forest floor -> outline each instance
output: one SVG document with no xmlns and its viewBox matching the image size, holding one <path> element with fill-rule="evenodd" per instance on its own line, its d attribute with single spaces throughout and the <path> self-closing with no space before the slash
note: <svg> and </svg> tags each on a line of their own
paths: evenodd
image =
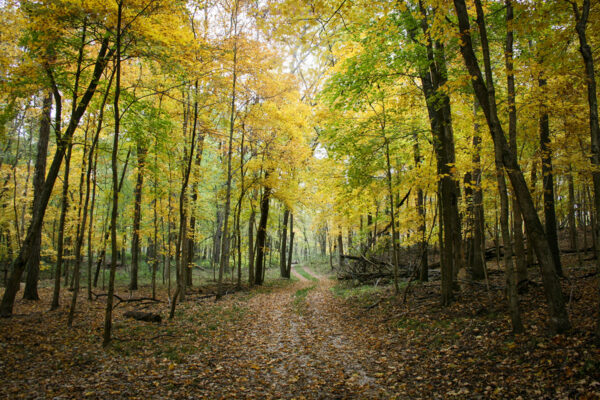
<svg viewBox="0 0 600 400">
<path fill-rule="evenodd" d="M 88 302 L 83 291 L 74 327 L 66 328 L 68 290 L 64 293 L 62 309 L 47 312 L 51 291 L 42 288 L 40 302 L 18 301 L 14 318 L 0 320 L 0 398 L 130 398 L 135 399 L 258 398 L 336 399 L 355 398 L 444 399 L 449 398 L 600 399 L 600 352 L 591 339 L 597 307 L 597 278 L 590 267 L 568 269 L 569 280 L 563 281 L 574 328 L 569 335 L 553 335 L 547 328 L 542 288 L 533 284 L 521 300 L 527 333 L 512 336 L 501 289 L 502 277 L 491 269 L 491 292 L 487 292 L 480 283 L 460 293 L 455 304 L 443 310 L 438 304 L 439 282 L 411 285 L 406 298 L 392 296 L 391 286 L 344 286 L 308 265 L 293 267 L 293 281 L 274 280 L 263 287 L 227 295 L 220 303 L 204 296 L 210 288 L 196 288 L 178 308 L 175 319 L 156 324 L 123 318 L 124 310 L 139 308 L 167 315 L 168 303 L 122 302 L 115 310 L 113 343 L 106 349 L 101 348 L 104 298 Z M 148 288 L 144 288 L 133 296 L 148 296 Z M 118 296 L 128 297 L 124 287 Z"/>
</svg>

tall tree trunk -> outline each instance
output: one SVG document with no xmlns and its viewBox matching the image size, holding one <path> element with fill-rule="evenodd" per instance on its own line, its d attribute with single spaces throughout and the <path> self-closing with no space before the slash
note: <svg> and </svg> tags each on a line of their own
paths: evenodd
<svg viewBox="0 0 600 400">
<path fill-rule="evenodd" d="M 137 148 L 137 158 L 138 166 L 136 183 L 134 191 L 134 211 L 132 232 L 131 253 L 132 256 L 131 263 L 129 290 L 138 290 L 138 285 L 139 255 L 140 251 L 140 232 L 141 214 L 142 194 L 144 175 L 145 163 L 145 159 L 147 151 L 145 147 L 138 143 Z"/>
<path fill-rule="evenodd" d="M 540 108 L 539 130 L 540 134 L 540 144 L 542 156 L 543 192 L 545 224 L 546 235 L 548 240 L 554 261 L 554 265 L 558 276 L 563 276 L 560 258 L 556 217 L 555 204 L 554 188 L 552 166 L 552 153 L 550 139 L 549 119 L 547 107 L 542 101 Z M 544 90 L 547 84 L 545 79 L 539 77 L 538 83 L 541 90 Z"/>
<path fill-rule="evenodd" d="M 387 166 L 386 171 L 388 192 L 390 204 L 390 211 L 392 235 L 392 245 L 394 269 L 393 268 L 394 282 L 394 287 L 395 295 L 399 295 L 398 272 L 399 267 L 398 250 L 398 239 L 396 229 L 393 183 L 392 178 L 392 169 L 390 161 L 389 141 L 385 137 L 385 144 L 386 164 Z"/>
<path fill-rule="evenodd" d="M 454 0 L 455 9 L 459 24 L 460 40 L 460 50 L 468 70 L 472 78 L 472 85 L 484 112 L 494 143 L 499 142 L 496 148 L 501 154 L 503 164 L 508 174 L 524 218 L 529 238 L 534 246 L 540 265 L 547 301 L 549 305 L 552 325 L 557 332 L 564 332 L 570 328 L 570 323 L 566 309 L 561 286 L 557 276 L 549 245 L 543 228 L 534 206 L 532 198 L 515 156 L 510 150 L 503 130 L 498 118 L 492 79 L 487 79 L 490 84 L 490 90 L 486 87 L 481 70 L 473 49 L 467 7 L 464 0 Z M 486 65 L 490 65 L 489 54 L 486 58 Z M 487 68 L 486 75 L 491 75 L 491 70 Z M 482 31 L 482 43 L 485 36 Z"/>
<path fill-rule="evenodd" d="M 248 223 L 248 273 L 249 285 L 252 286 L 254 285 L 254 240 L 253 236 L 254 232 L 255 214 L 254 208 L 252 208 Z"/>
<path fill-rule="evenodd" d="M 189 237 L 186 238 L 187 242 L 187 258 L 186 265 L 190 266 L 186 270 L 186 285 L 190 287 L 193 286 L 193 264 L 195 256 L 195 242 L 196 220 L 196 213 L 192 211 L 190 217 L 190 228 Z M 199 134 L 196 155 L 194 163 L 196 170 L 200 167 L 202 161 L 204 138 L 204 134 Z M 196 209 L 198 194 L 198 183 L 196 179 L 194 179 L 192 186 L 191 204 L 192 210 Z"/>
<path fill-rule="evenodd" d="M 36 207 L 35 203 L 40 202 L 40 194 L 44 183 L 46 172 L 46 163 L 48 144 L 50 132 L 51 108 L 52 99 L 51 94 L 46 94 L 43 99 L 37 150 L 33 181 L 33 207 Z M 27 263 L 27 278 L 23 298 L 31 300 L 39 300 L 37 288 L 39 277 L 40 254 L 42 233 L 41 229 L 33 234 L 35 234 L 32 251 Z"/>
<path fill-rule="evenodd" d="M 261 212 L 257 231 L 256 244 L 256 257 L 255 280 L 255 285 L 262 285 L 264 277 L 264 266 L 267 232 L 267 227 L 271 189 L 271 188 L 265 185 L 260 204 L 260 212 Z M 267 180 L 269 174 L 268 171 L 265 175 L 265 180 Z"/>
<path fill-rule="evenodd" d="M 291 275 L 291 268 L 293 256 L 294 235 L 294 227 L 293 222 L 294 218 L 293 217 L 293 213 L 290 212 L 289 221 L 290 221 L 289 236 L 289 247 L 287 261 L 287 265 L 286 276 L 289 278 Z"/>
<path fill-rule="evenodd" d="M 57 259 L 55 271 L 55 278 L 53 294 L 53 298 L 51 306 L 51 310 L 56 310 L 59 306 L 60 301 L 61 271 L 64 258 L 63 256 L 64 252 L 64 241 L 65 221 L 69 206 L 68 190 L 69 182 L 70 162 L 72 150 L 72 144 L 70 144 L 65 159 L 64 173 L 63 182 L 61 202 L 61 211 L 59 219 L 59 228 L 57 242 Z"/>
<path fill-rule="evenodd" d="M 286 206 L 284 210 L 283 220 L 283 224 L 281 234 L 280 260 L 280 274 L 282 278 L 291 278 L 287 273 L 287 264 L 286 260 L 287 252 L 287 228 L 289 216 L 289 210 Z"/>
<path fill-rule="evenodd" d="M 517 158 L 517 115 L 513 57 L 514 39 L 513 27 L 514 25 L 514 15 L 513 11 L 512 0 L 506 0 L 506 21 L 507 31 L 505 43 L 505 62 L 507 74 L 507 92 L 509 127 L 509 148 Z M 513 223 L 513 232 L 515 259 L 518 283 L 527 281 L 527 264 L 525 256 L 524 238 L 523 231 L 523 222 L 521 213 L 514 190 L 511 195 Z"/>
<path fill-rule="evenodd" d="M 598 112 L 598 102 L 596 89 L 595 70 L 593 54 L 590 46 L 587 41 L 586 29 L 590 11 L 590 0 L 584 0 L 581 11 L 578 8 L 577 2 L 571 2 L 576 20 L 576 29 L 578 36 L 580 45 L 579 49 L 585 66 L 586 80 L 589 110 L 589 118 L 591 142 L 591 161 L 594 167 L 592 174 L 594 191 L 594 201 L 596 221 L 600 221 L 600 131 Z M 596 262 L 597 268 L 600 268 L 600 243 L 596 242 L 600 239 L 600 231 L 595 231 Z M 600 312 L 598 316 L 596 331 L 596 336 L 600 341 Z M 596 227 L 600 226 L 597 222 Z"/>
<path fill-rule="evenodd" d="M 223 239 L 220 264 L 216 300 L 222 298 L 222 282 L 224 270 L 229 269 L 229 236 L 228 227 L 230 211 L 231 197 L 232 167 L 233 137 L 236 112 L 236 105 L 237 65 L 237 32 L 238 10 L 238 0 L 235 0 L 234 8 L 231 17 L 231 28 L 234 35 L 233 48 L 232 83 L 229 124 L 229 132 L 227 158 L 227 174 L 226 193 L 223 226 Z"/>
<path fill-rule="evenodd" d="M 427 9 L 419 2 L 421 17 L 420 25 L 424 35 L 428 38 L 425 48 L 429 64 L 429 69 L 420 69 L 419 74 L 425 96 L 431 128 L 434 136 L 434 148 L 436 153 L 438 173 L 441 176 L 439 186 L 441 217 L 443 228 L 441 247 L 441 262 L 442 276 L 441 301 L 442 305 L 448 305 L 453 299 L 453 292 L 454 280 L 461 262 L 461 232 L 458 208 L 459 192 L 458 185 L 453 176 L 452 167 L 455 162 L 454 144 L 451 115 L 450 100 L 446 92 L 441 90 L 447 81 L 446 64 L 443 45 L 430 37 Z M 417 42 L 413 36 L 412 41 Z"/>
<path fill-rule="evenodd" d="M 495 163 L 501 207 L 500 214 L 500 221 L 504 251 L 504 259 L 507 288 L 507 293 L 512 326 L 514 333 L 521 333 L 524 329 L 521 319 L 516 282 L 516 275 L 514 270 L 512 245 L 510 237 L 509 224 L 509 209 L 508 194 L 503 167 L 501 152 L 500 141 L 494 141 L 494 147 Z M 476 0 L 477 21 L 481 37 L 482 47 L 482 51 L 484 59 L 486 84 L 489 93 L 493 93 L 493 84 L 487 36 L 485 25 L 485 16 L 479 0 Z M 490 94 L 490 102 L 495 100 Z"/>
<path fill-rule="evenodd" d="M 83 156 L 82 169 L 82 173 L 80 181 L 80 191 L 79 198 L 80 206 L 78 219 L 81 220 L 77 234 L 75 248 L 75 254 L 74 281 L 73 293 L 69 312 L 67 325 L 71 327 L 73 323 L 80 285 L 80 269 L 82 261 L 82 251 L 86 230 L 86 226 L 88 214 L 88 208 L 90 197 L 91 173 L 92 173 L 95 148 L 98 138 L 98 136 L 93 137 L 88 151 L 86 148 L 87 142 L 87 131 L 86 129 Z M 85 198 L 81 207 L 83 184 L 83 171 L 86 171 L 85 182 Z M 91 245 L 88 242 L 88 247 Z M 87 154 L 87 161 L 85 158 Z"/>
<path fill-rule="evenodd" d="M 573 174 L 571 166 L 569 166 L 569 172 L 567 176 L 568 186 L 568 214 L 569 236 L 570 248 L 578 254 L 579 254 L 576 220 L 575 201 L 575 194 Z"/>
<path fill-rule="evenodd" d="M 475 119 L 474 130 L 474 135 L 472 141 L 474 154 L 472 159 L 475 167 L 472 172 L 471 178 L 472 192 L 471 204 L 472 212 L 472 234 L 470 246 L 471 260 L 471 271 L 473 279 L 480 280 L 485 278 L 485 259 L 484 255 L 485 245 L 485 239 L 483 199 L 483 193 L 481 183 L 481 162 L 480 158 L 481 146 L 480 127 L 477 118 L 477 110 L 480 106 L 475 98 L 474 105 L 474 115 Z"/>
<path fill-rule="evenodd" d="M 426 217 L 426 212 L 424 200 L 424 194 L 423 190 L 420 186 L 417 190 L 417 210 L 419 217 L 419 231 L 420 237 L 419 250 L 420 256 L 418 276 L 420 281 L 424 282 L 428 281 L 428 262 L 427 235 L 426 228 L 427 224 Z M 414 137 L 415 142 L 413 147 L 413 151 L 415 166 L 415 168 L 420 168 L 421 161 L 420 148 L 417 133 Z M 371 224 L 369 213 L 367 220 L 369 225 Z"/>
<path fill-rule="evenodd" d="M 111 156 L 112 180 L 112 205 L 110 229 L 111 239 L 111 261 L 104 326 L 103 339 L 103 346 L 107 347 L 111 340 L 113 301 L 117 259 L 118 255 L 116 223 L 118 211 L 118 198 L 119 194 L 118 185 L 118 149 L 120 129 L 120 120 L 119 103 L 121 87 L 121 28 L 123 0 L 118 0 L 116 38 L 116 58 L 115 63 L 116 77 L 113 108 L 114 106 L 114 127 L 113 146 Z"/>
<path fill-rule="evenodd" d="M 342 270 L 344 266 L 344 262 L 343 255 L 344 255 L 343 244 L 342 229 L 340 225 L 339 227 L 339 232 L 337 236 L 338 257 L 338 267 L 341 271 Z"/>
<path fill-rule="evenodd" d="M 98 155 L 98 151 L 95 151 L 93 169 L 92 196 L 89 216 L 90 220 L 88 231 L 88 244 L 87 253 L 88 257 L 87 264 L 87 296 L 89 301 L 93 300 L 92 299 L 92 275 L 93 253 L 93 239 L 92 241 L 94 218 L 94 213 L 96 194 L 97 165 Z"/>
<path fill-rule="evenodd" d="M 79 103 L 74 102 L 70 120 L 66 130 L 58 142 L 56 150 L 42 189 L 40 193 L 40 201 L 32 211 L 32 217 L 28 228 L 26 237 L 13 264 L 12 270 L 0 306 L 0 316 L 11 317 L 16 295 L 19 289 L 21 277 L 33 248 L 35 232 L 41 230 L 46 209 L 64 156 L 79 122 L 96 90 L 98 82 L 105 67 L 113 52 L 108 50 L 108 39 L 103 39 L 94 66 L 91 80 Z M 56 104 L 60 104 L 60 95 L 57 89 L 53 89 Z M 60 107 L 56 107 L 56 114 L 60 116 Z M 60 132 L 58 125 L 56 131 Z"/>
<path fill-rule="evenodd" d="M 183 179 L 179 199 L 179 206 L 180 216 L 179 231 L 177 239 L 175 252 L 176 260 L 177 287 L 172 299 L 169 320 L 174 317 L 178 297 L 184 298 L 185 292 L 185 272 L 189 266 L 186 264 L 188 259 L 187 254 L 182 254 L 182 248 L 185 243 L 187 236 L 187 214 L 188 210 L 187 189 L 192 168 L 196 143 L 196 136 L 198 121 L 198 103 L 197 99 L 198 91 L 198 80 L 194 85 L 194 105 L 193 124 L 191 134 L 190 147 L 190 151 L 189 155 L 185 154 L 188 151 L 184 151 L 184 164 Z M 184 133 L 186 129 L 184 126 Z"/>
</svg>

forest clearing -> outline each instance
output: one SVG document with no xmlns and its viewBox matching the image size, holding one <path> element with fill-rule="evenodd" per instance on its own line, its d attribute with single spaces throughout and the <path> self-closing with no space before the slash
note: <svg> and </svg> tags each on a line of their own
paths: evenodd
<svg viewBox="0 0 600 400">
<path fill-rule="evenodd" d="M 377 0 L 2 0 L 0 12 L 0 396 L 8 398 L 203 398 L 600 399 L 600 133 L 597 86 L 600 57 L 600 2 L 596 0 Z"/>
</svg>

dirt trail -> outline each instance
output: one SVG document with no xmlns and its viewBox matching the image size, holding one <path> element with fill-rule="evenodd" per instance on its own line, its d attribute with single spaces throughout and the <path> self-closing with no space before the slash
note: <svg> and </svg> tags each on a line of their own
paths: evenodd
<svg viewBox="0 0 600 400">
<path fill-rule="evenodd" d="M 296 271 L 295 266 L 292 266 L 291 271 L 291 275 L 297 279 L 302 282 L 307 282 L 308 280 L 298 272 Z"/>
<path fill-rule="evenodd" d="M 370 350 L 362 340 L 361 332 L 351 331 L 336 309 L 339 300 L 331 294 L 332 281 L 322 278 L 317 282 L 304 280 L 272 293 L 257 295 L 250 299 L 248 308 L 256 311 L 251 317 L 248 325 L 236 332 L 227 344 L 226 355 L 220 351 L 214 352 L 210 363 L 214 363 L 214 368 L 200 386 L 208 397 L 229 397 L 233 396 L 254 398 L 384 398 L 389 396 L 377 383 L 377 378 L 383 375 L 378 361 L 384 354 Z"/>
</svg>

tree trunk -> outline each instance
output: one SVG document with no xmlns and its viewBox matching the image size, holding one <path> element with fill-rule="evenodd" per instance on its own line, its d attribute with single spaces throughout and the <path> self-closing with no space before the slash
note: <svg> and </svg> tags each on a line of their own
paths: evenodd
<svg viewBox="0 0 600 400">
<path fill-rule="evenodd" d="M 98 82 L 105 67 L 112 54 L 108 49 L 108 39 L 105 38 L 102 42 L 95 62 L 91 80 L 79 103 L 75 106 L 74 102 L 73 111 L 65 133 L 61 136 L 42 189 L 40 195 L 40 201 L 32 211 L 32 217 L 28 228 L 26 237 L 13 264 L 12 271 L 7 283 L 7 286 L 0 304 L 0 316 L 11 317 L 16 295 L 19 289 L 21 276 L 26 266 L 28 258 L 34 246 L 34 238 L 35 232 L 41 230 L 46 209 L 64 156 L 79 122 L 96 90 Z M 55 102 L 60 105 L 60 98 L 58 90 L 54 90 Z M 56 115 L 60 115 L 60 107 L 56 107 Z M 60 132 L 58 124 L 56 130 Z"/>
<path fill-rule="evenodd" d="M 132 254 L 129 290 L 138 290 L 138 276 L 139 264 L 140 242 L 140 232 L 141 214 L 142 194 L 144 175 L 145 163 L 145 159 L 147 151 L 142 145 L 138 143 L 137 148 L 137 156 L 138 166 L 136 183 L 134 191 L 134 211 L 132 232 L 131 253 Z"/>
<path fill-rule="evenodd" d="M 509 125 L 509 145 L 512 152 L 517 158 L 517 122 L 516 101 L 514 71 L 513 58 L 513 45 L 514 41 L 513 26 L 514 17 L 513 14 L 512 0 L 506 0 L 506 20 L 507 32 L 505 44 L 505 62 L 507 74 L 507 94 Z M 527 281 L 527 265 L 525 255 L 523 227 L 522 229 L 523 222 L 520 210 L 514 192 L 511 197 L 513 216 L 513 229 L 514 249 L 518 283 Z"/>
<path fill-rule="evenodd" d="M 485 241 L 483 198 L 483 193 L 481 185 L 481 164 L 480 157 L 481 145 L 480 128 L 477 119 L 477 110 L 479 106 L 475 98 L 474 105 L 474 115 L 475 119 L 474 130 L 474 135 L 472 140 L 474 153 L 473 160 L 475 167 L 472 172 L 471 177 L 472 194 L 470 207 L 472 212 L 472 236 L 470 241 L 471 273 L 473 279 L 477 280 L 481 280 L 485 278 L 485 261 L 484 257 Z"/>
<path fill-rule="evenodd" d="M 543 192 L 545 224 L 546 235 L 549 243 L 556 270 L 557 276 L 563 276 L 560 258 L 558 239 L 555 204 L 554 188 L 552 166 L 552 151 L 550 145 L 550 139 L 549 118 L 546 105 L 542 102 L 540 108 L 541 113 L 539 121 L 540 143 L 542 157 L 541 161 L 543 178 Z M 540 89 L 543 90 L 546 86 L 546 80 L 541 77 L 538 81 Z"/>
<path fill-rule="evenodd" d="M 600 171 L 598 168 L 600 165 L 600 127 L 599 123 L 594 61 L 592 50 L 587 41 L 586 29 L 590 11 L 590 0 L 584 0 L 580 14 L 576 1 L 572 2 L 573 10 L 577 21 L 576 28 L 580 45 L 579 49 L 585 66 L 586 80 L 589 110 L 589 118 L 591 142 L 591 161 L 594 167 L 592 175 L 594 191 L 594 201 L 596 221 L 600 221 Z M 595 231 L 596 243 L 596 262 L 597 268 L 600 268 L 600 243 L 596 242 L 600 239 L 600 231 Z M 600 341 L 600 312 L 597 318 L 596 336 Z M 596 223 L 596 228 L 600 225 Z"/>
<path fill-rule="evenodd" d="M 118 149 L 120 129 L 120 122 L 119 103 L 121 87 L 121 28 L 123 0 L 118 0 L 117 5 L 116 54 L 115 66 L 116 72 L 116 77 L 113 108 L 114 114 L 114 127 L 113 146 L 111 156 L 112 182 L 112 205 L 110 229 L 111 241 L 111 261 L 104 326 L 103 339 L 103 346 L 107 347 L 111 340 L 113 301 L 117 259 L 118 255 L 116 226 L 118 211 L 118 198 L 119 194 L 118 185 Z"/>
<path fill-rule="evenodd" d="M 93 300 L 92 299 L 92 275 L 93 253 L 93 239 L 92 241 L 94 218 L 94 214 L 96 194 L 97 166 L 98 154 L 97 150 L 94 155 L 93 173 L 92 192 L 92 197 L 89 216 L 90 220 L 88 231 L 88 249 L 87 253 L 88 257 L 87 264 L 87 296 L 89 301 Z"/>
<path fill-rule="evenodd" d="M 417 191 L 417 209 L 419 217 L 419 232 L 420 236 L 419 251 L 420 255 L 419 268 L 419 281 L 424 282 L 428 281 L 428 251 L 427 247 L 428 245 L 426 227 L 426 212 L 424 200 L 424 194 L 423 190 L 420 186 Z M 415 133 L 414 138 L 415 142 L 413 147 L 415 168 L 420 168 L 421 160 L 420 150 L 417 133 Z M 369 226 L 371 222 L 370 220 L 371 215 L 369 213 L 367 219 Z"/>
<path fill-rule="evenodd" d="M 470 23 L 466 5 L 464 0 L 454 0 L 461 38 L 460 49 L 467 68 L 472 78 L 472 85 L 484 112 L 494 142 L 499 142 L 496 148 L 500 151 L 503 164 L 508 174 L 524 218 L 528 236 L 533 245 L 540 263 L 541 273 L 547 300 L 550 310 L 552 327 L 558 332 L 564 332 L 570 328 L 570 323 L 566 309 L 561 286 L 557 276 L 549 244 L 533 203 L 532 198 L 515 156 L 510 150 L 497 114 L 492 79 L 487 79 L 490 84 L 490 90 L 485 86 L 483 76 L 473 49 L 470 31 Z M 490 64 L 488 59 L 485 64 Z M 492 71 L 487 71 L 489 75 Z"/>
<path fill-rule="evenodd" d="M 293 217 L 293 213 L 290 213 L 290 219 L 289 217 L 290 222 L 289 235 L 289 247 L 287 261 L 287 267 L 286 274 L 288 278 L 291 276 L 291 267 L 292 263 L 293 255 L 294 235 L 295 236 L 294 232 Z"/>
<path fill-rule="evenodd" d="M 392 245 L 394 269 L 393 268 L 394 282 L 394 287 L 395 295 L 399 295 L 398 272 L 399 267 L 398 250 L 398 240 L 396 228 L 393 185 L 392 178 L 392 169 L 390 161 L 389 140 L 385 137 L 386 166 L 387 165 L 386 171 L 388 191 L 390 206 L 390 211 L 392 235 Z"/>
<path fill-rule="evenodd" d="M 189 156 L 187 152 L 184 148 L 184 158 L 185 168 L 183 172 L 183 179 L 179 196 L 179 208 L 180 220 L 175 252 L 177 285 L 171 304 L 169 319 L 173 319 L 177 303 L 179 296 L 183 301 L 185 294 L 185 273 L 188 267 L 186 263 L 188 258 L 187 254 L 182 254 L 182 246 L 186 243 L 187 233 L 187 223 L 188 203 L 186 194 L 192 167 L 196 142 L 196 136 L 198 121 L 198 103 L 197 99 L 198 91 L 198 80 L 194 85 L 194 105 L 193 124 L 191 133 L 190 148 Z M 184 136 L 187 129 L 184 125 Z"/>
<path fill-rule="evenodd" d="M 344 265 L 344 260 L 342 256 L 343 256 L 344 252 L 343 248 L 343 244 L 342 229 L 340 225 L 339 230 L 339 232 L 337 237 L 338 257 L 338 267 L 340 271 L 343 269 Z"/>
<path fill-rule="evenodd" d="M 222 298 L 222 283 L 224 270 L 229 269 L 229 236 L 228 225 L 229 221 L 231 197 L 232 167 L 233 137 L 236 112 L 236 103 L 237 67 L 237 29 L 238 7 L 238 0 L 235 0 L 235 5 L 231 17 L 231 28 L 234 35 L 233 48 L 232 84 L 230 108 L 229 123 L 229 132 L 227 158 L 227 174 L 226 193 L 224 214 L 223 227 L 223 241 L 221 249 L 221 256 L 219 272 L 219 276 L 217 284 L 217 291 L 216 300 Z"/>
<path fill-rule="evenodd" d="M 82 261 L 82 251 L 86 230 L 86 226 L 88 214 L 88 208 L 90 197 L 91 174 L 93 166 L 93 160 L 95 148 L 99 136 L 94 136 L 88 150 L 86 149 L 87 141 L 87 131 L 86 129 L 83 154 L 82 169 L 82 173 L 80 181 L 80 189 L 79 198 L 80 206 L 78 219 L 81 220 L 77 233 L 75 249 L 74 286 L 71 304 L 69 312 L 67 325 L 71 327 L 73 323 L 80 285 L 80 269 Z M 83 171 L 86 171 L 85 182 L 85 199 L 81 207 L 83 184 Z M 87 154 L 87 160 L 85 159 Z"/>
<path fill-rule="evenodd" d="M 252 286 L 254 285 L 254 240 L 253 236 L 254 232 L 255 214 L 254 208 L 252 208 L 248 223 L 248 273 L 249 285 Z"/>
<path fill-rule="evenodd" d="M 264 277 L 264 268 L 265 252 L 267 233 L 267 227 L 270 195 L 271 193 L 271 188 L 265 186 L 260 205 L 260 212 L 261 212 L 257 231 L 256 246 L 256 257 L 255 280 L 255 285 L 262 285 Z M 268 171 L 265 175 L 265 180 L 267 180 L 269 174 Z"/>
<path fill-rule="evenodd" d="M 287 228 L 289 216 L 289 208 L 285 207 L 283 218 L 283 224 L 281 234 L 280 260 L 280 274 L 282 278 L 291 278 L 287 273 L 287 264 L 286 260 L 287 250 Z"/>
<path fill-rule="evenodd" d="M 64 260 L 63 256 L 64 250 L 64 239 L 65 221 L 69 206 L 68 190 L 69 182 L 69 178 L 70 162 L 72 150 L 72 145 L 69 145 L 65 159 L 65 166 L 62 191 L 61 204 L 61 211 L 59 219 L 59 227 L 57 249 L 57 259 L 55 271 L 55 278 L 52 303 L 50 309 L 54 310 L 59 307 L 60 299 L 61 272 L 62 266 Z"/>
<path fill-rule="evenodd" d="M 453 299 L 453 293 L 454 279 L 461 261 L 461 232 L 458 208 L 459 191 L 457 183 L 453 176 L 453 166 L 455 162 L 455 154 L 451 115 L 450 100 L 446 92 L 441 90 L 447 81 L 446 64 L 443 45 L 439 42 L 435 42 L 430 38 L 427 11 L 420 2 L 421 21 L 420 25 L 424 34 L 428 39 L 425 48 L 429 64 L 429 69 L 420 69 L 419 74 L 427 106 L 431 129 L 434 136 L 434 147 L 436 155 L 438 172 L 440 176 L 439 190 L 440 200 L 440 220 L 442 221 L 443 231 L 441 246 L 441 276 L 442 280 L 441 297 L 441 305 L 448 305 Z"/>
<path fill-rule="evenodd" d="M 33 208 L 40 200 L 40 195 L 43 188 L 46 172 L 46 162 L 51 120 L 51 109 L 52 99 L 51 94 L 46 94 L 43 100 L 38 141 L 37 146 L 37 151 L 33 182 Z M 40 257 L 42 229 L 34 232 L 33 247 L 27 262 L 27 275 L 23 298 L 30 300 L 39 300 L 37 287 L 39 278 Z"/>
</svg>

